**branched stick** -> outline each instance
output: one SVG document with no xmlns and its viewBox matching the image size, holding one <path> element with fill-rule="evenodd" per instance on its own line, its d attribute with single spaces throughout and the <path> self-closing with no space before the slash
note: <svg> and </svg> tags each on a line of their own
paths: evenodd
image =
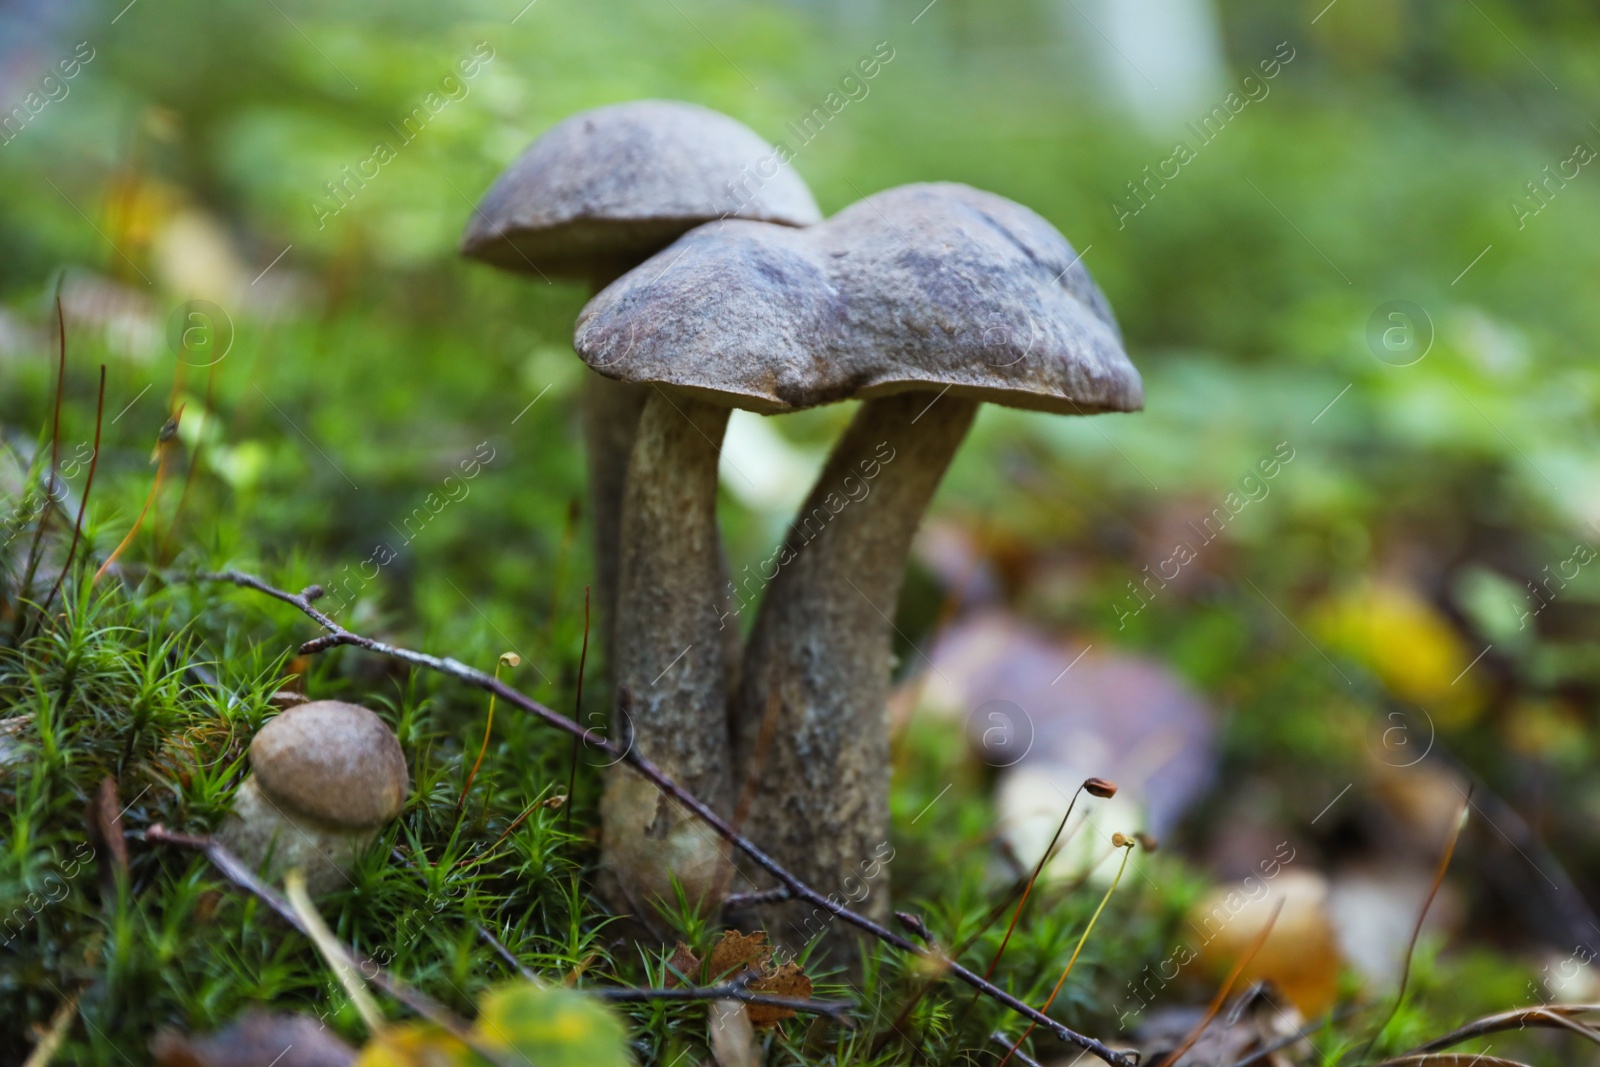
<svg viewBox="0 0 1600 1067">
<path fill-rule="evenodd" d="M 196 574 L 193 580 L 223 582 L 254 590 L 297 608 L 328 632 L 301 645 L 300 652 L 309 655 L 346 644 L 434 671 L 488 692 L 624 763 L 694 815 L 788 890 L 789 899 L 802 900 L 899 950 L 935 962 L 953 976 L 1062 1040 L 1116 1067 L 1135 1067 L 1135 1061 L 1096 1039 L 1080 1033 L 1052 1019 L 957 962 L 923 948 L 813 889 L 752 843 L 704 803 L 680 787 L 631 746 L 625 748 L 558 713 L 483 672 L 450 657 L 440 657 L 398 647 L 351 632 L 313 606 L 324 590 L 314 585 L 297 594 L 281 590 L 256 577 L 237 571 Z"/>
</svg>

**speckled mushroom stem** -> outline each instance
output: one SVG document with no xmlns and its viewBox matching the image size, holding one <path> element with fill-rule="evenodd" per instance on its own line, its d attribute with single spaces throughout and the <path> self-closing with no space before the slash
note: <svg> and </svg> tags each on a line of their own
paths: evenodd
<svg viewBox="0 0 1600 1067">
<path fill-rule="evenodd" d="M 889 738 L 886 702 L 890 681 L 894 613 L 913 536 L 946 468 L 972 423 L 978 402 L 926 393 L 908 393 L 866 401 L 842 436 L 788 535 L 746 647 L 744 677 L 734 709 L 735 775 L 752 774 L 770 697 L 776 694 L 775 721 L 760 768 L 758 788 L 745 825 L 747 835 L 810 883 L 875 917 L 888 911 L 888 836 Z M 820 931 L 827 916 L 811 917 L 805 907 L 784 903 L 765 916 L 775 941 L 798 947 Z"/>
<path fill-rule="evenodd" d="M 614 657 L 621 540 L 622 502 L 628 466 L 649 387 L 610 379 L 591 372 L 586 376 L 580 401 L 588 472 L 595 575 L 594 599 L 596 607 L 598 645 L 605 652 L 608 677 L 616 674 L 609 666 Z M 724 627 L 724 656 L 730 692 L 737 682 L 742 640 L 737 626 Z M 717 556 L 719 575 L 714 587 L 722 592 L 730 586 L 730 575 L 726 555 L 719 545 Z M 730 607 L 726 594 L 721 593 L 723 615 Z"/>
<path fill-rule="evenodd" d="M 585 373 L 580 402 L 589 480 L 590 520 L 594 550 L 594 598 L 599 644 L 610 661 L 616 647 L 614 642 L 620 547 L 622 502 L 627 469 L 641 416 L 649 391 L 649 387 L 617 381 L 591 371 Z"/>
<path fill-rule="evenodd" d="M 730 410 L 652 388 L 645 404 L 625 482 L 620 529 L 619 579 L 614 650 L 617 708 L 625 714 L 636 749 L 719 813 L 730 813 L 732 792 L 727 723 L 726 663 L 715 600 L 708 595 L 725 573 L 717 530 L 716 507 L 719 450 Z M 693 901 L 708 898 L 727 881 L 718 877 L 723 855 L 717 839 L 648 782 L 620 770 L 609 775 L 602 801 L 602 863 L 613 886 L 642 920 L 655 919 L 654 902 L 674 900 L 674 875 Z"/>
</svg>

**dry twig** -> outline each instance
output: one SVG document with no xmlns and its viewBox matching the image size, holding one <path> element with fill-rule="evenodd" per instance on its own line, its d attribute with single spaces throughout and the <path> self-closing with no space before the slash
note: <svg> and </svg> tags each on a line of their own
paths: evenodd
<svg viewBox="0 0 1600 1067">
<path fill-rule="evenodd" d="M 145 831 L 145 840 L 198 851 L 228 880 L 253 895 L 296 930 L 309 938 L 311 934 L 289 901 L 257 877 L 242 860 L 213 838 L 173 832 L 156 823 Z M 469 1040 L 469 1026 L 446 1008 L 385 970 L 371 959 L 346 948 L 351 964 L 378 987 L 423 1017 L 464 1040 Z"/>
<path fill-rule="evenodd" d="M 838 1022 L 849 1026 L 848 1014 L 854 1005 L 848 1002 L 790 998 L 751 991 L 745 986 L 757 975 L 748 973 L 726 983 L 702 987 L 646 988 L 613 987 L 591 988 L 584 990 L 612 1002 L 736 1000 L 745 1003 L 789 1009 L 798 1012 L 826 1015 Z"/>
</svg>

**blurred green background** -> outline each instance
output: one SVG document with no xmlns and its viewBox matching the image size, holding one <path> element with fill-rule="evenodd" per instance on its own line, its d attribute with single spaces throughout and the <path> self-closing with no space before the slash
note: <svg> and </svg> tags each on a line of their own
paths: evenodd
<svg viewBox="0 0 1600 1067">
<path fill-rule="evenodd" d="M 1198 863 L 1229 877 L 1227 835 L 1245 823 L 1293 837 L 1325 863 L 1376 848 L 1394 722 L 1435 740 L 1428 759 L 1478 788 L 1485 822 L 1469 841 L 1467 908 L 1475 933 L 1522 953 L 1600 938 L 1584 898 L 1600 881 L 1600 777 L 1591 773 L 1600 703 L 1600 526 L 1599 362 L 1600 324 L 1600 16 L 1572 0 L 1055 0 L 877 0 L 743 4 L 682 0 L 419 3 L 10 0 L 0 13 L 0 269 L 0 429 L 24 457 L 50 421 L 57 278 L 70 330 L 62 452 L 93 440 L 97 364 L 106 363 L 106 422 L 91 533 L 101 557 L 126 533 L 149 488 L 151 446 L 175 405 L 195 472 L 169 555 L 289 566 L 326 584 L 359 565 L 480 442 L 494 454 L 464 498 L 440 512 L 363 593 L 357 618 L 426 637 L 427 648 L 517 647 L 546 668 L 526 682 L 543 700 L 567 693 L 589 575 L 571 326 L 585 294 L 458 260 L 455 242 L 481 192 L 532 138 L 575 110 L 641 97 L 683 98 L 727 112 L 773 140 L 835 93 L 863 56 L 893 55 L 794 157 L 825 213 L 899 182 L 952 179 L 995 191 L 1036 209 L 1073 241 L 1114 305 L 1149 397 L 1144 414 L 1072 420 L 986 408 L 939 495 L 932 518 L 992 580 L 986 600 L 1050 633 L 1160 659 L 1219 709 L 1218 783 L 1186 817 L 1178 844 Z M 738 418 L 729 442 L 769 475 L 760 485 L 723 487 L 733 568 L 765 558 L 848 408 L 770 419 Z M 1295 457 L 1192 564 L 1139 611 L 1130 586 L 1283 445 Z M 958 581 L 922 551 L 900 606 L 903 667 L 913 675 Z M 190 298 L 219 308 L 215 367 L 180 367 L 169 339 Z M 396 147 L 374 178 L 329 193 L 382 142 Z M 471 54 L 489 58 L 454 92 L 440 85 Z M 1347 782 L 1360 785 L 1327 820 L 1312 820 Z M 419 104 L 430 118 L 410 139 L 396 131 Z"/>
</svg>

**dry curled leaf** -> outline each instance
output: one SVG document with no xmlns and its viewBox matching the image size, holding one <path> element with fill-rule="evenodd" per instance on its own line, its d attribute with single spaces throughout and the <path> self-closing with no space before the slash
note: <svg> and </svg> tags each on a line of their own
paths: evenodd
<svg viewBox="0 0 1600 1067">
<path fill-rule="evenodd" d="M 699 981 L 701 961 L 684 942 L 678 941 L 672 955 L 669 959 L 664 983 L 667 988 L 673 988 L 686 983 L 694 984 Z"/>
<path fill-rule="evenodd" d="M 799 1000 L 810 999 L 812 991 L 812 983 L 796 963 L 790 962 L 769 970 L 759 978 L 749 983 L 747 987 L 750 991 Z M 751 1024 L 757 1028 L 773 1026 L 778 1022 L 795 1016 L 796 1012 L 792 1009 L 769 1005 L 747 1004 Z"/>
<path fill-rule="evenodd" d="M 714 982 L 725 980 L 746 967 L 759 970 L 765 967 L 771 958 L 773 948 L 766 943 L 766 932 L 758 931 L 747 935 L 735 930 L 727 930 L 712 949 L 709 962 L 708 979 Z"/>
</svg>

